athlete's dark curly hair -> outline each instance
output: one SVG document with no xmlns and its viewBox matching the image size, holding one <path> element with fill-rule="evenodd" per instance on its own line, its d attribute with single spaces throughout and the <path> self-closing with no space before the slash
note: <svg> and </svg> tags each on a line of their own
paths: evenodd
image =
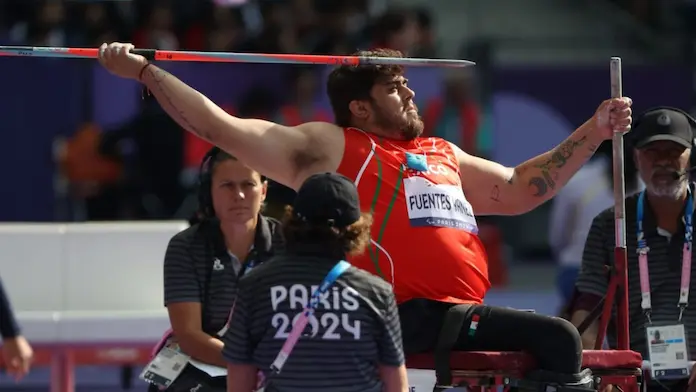
<svg viewBox="0 0 696 392">
<path fill-rule="evenodd" d="M 342 65 L 333 70 L 330 74 L 327 81 L 327 94 L 329 98 L 337 125 L 343 127 L 350 127 L 351 113 L 349 106 L 350 102 L 356 100 L 371 100 L 370 93 L 373 85 L 382 79 L 390 79 L 396 75 L 402 75 L 404 71 L 403 66 L 393 65 L 362 65 L 358 66 Z M 358 51 L 352 55 L 356 56 L 383 57 L 404 57 L 400 51 L 388 49 L 377 49 L 370 51 Z"/>
</svg>

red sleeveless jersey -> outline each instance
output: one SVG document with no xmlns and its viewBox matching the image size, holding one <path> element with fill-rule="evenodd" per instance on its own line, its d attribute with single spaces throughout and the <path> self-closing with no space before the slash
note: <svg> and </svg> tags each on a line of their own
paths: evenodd
<svg viewBox="0 0 696 392">
<path fill-rule="evenodd" d="M 373 214 L 374 221 L 371 232 L 371 244 L 365 253 L 349 260 L 356 266 L 380 276 L 392 284 L 399 304 L 415 297 L 451 303 L 481 303 L 490 286 L 485 249 L 476 234 L 478 230 L 472 209 L 462 190 L 459 168 L 455 154 L 448 142 L 439 138 L 420 138 L 410 141 L 399 141 L 381 138 L 354 128 L 345 128 L 345 151 L 338 172 L 354 180 L 359 192 L 362 210 Z"/>
</svg>

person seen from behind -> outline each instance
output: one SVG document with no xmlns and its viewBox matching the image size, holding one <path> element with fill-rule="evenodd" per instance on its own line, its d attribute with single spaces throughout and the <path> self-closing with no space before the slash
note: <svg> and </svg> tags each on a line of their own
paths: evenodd
<svg viewBox="0 0 696 392">
<path fill-rule="evenodd" d="M 286 253 L 273 258 L 241 279 L 237 300 L 224 341 L 223 355 L 228 363 L 228 392 L 252 392 L 257 385 L 258 370 L 262 371 L 266 392 L 322 391 L 343 392 L 408 392 L 408 387 L 397 306 L 391 286 L 381 279 L 344 261 L 348 255 L 364 252 L 370 240 L 371 215 L 361 212 L 356 186 L 350 179 L 339 174 L 325 173 L 310 176 L 300 188 L 292 207 L 288 209 L 282 225 L 286 243 Z M 306 327 L 301 327 L 308 303 L 317 306 L 306 318 Z M 303 334 L 295 344 L 291 343 L 296 334 Z M 346 268 L 343 272 L 334 272 L 341 267 Z M 326 288 L 324 295 L 317 287 Z M 301 325 L 296 332 L 292 326 Z"/>
</svg>

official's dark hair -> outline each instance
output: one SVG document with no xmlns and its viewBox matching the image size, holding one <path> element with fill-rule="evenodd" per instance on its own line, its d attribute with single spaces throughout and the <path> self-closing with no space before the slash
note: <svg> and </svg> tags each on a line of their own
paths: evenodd
<svg viewBox="0 0 696 392">
<path fill-rule="evenodd" d="M 198 196 L 199 208 L 196 215 L 199 215 L 199 219 L 209 219 L 215 217 L 215 213 L 212 198 L 211 185 L 212 187 L 212 178 L 215 168 L 222 162 L 229 160 L 237 161 L 237 158 L 217 147 L 213 147 L 207 152 L 202 160 L 199 170 L 198 191 Z M 261 181 L 265 181 L 265 177 L 260 174 Z"/>
<path fill-rule="evenodd" d="M 335 123 L 340 127 L 350 127 L 351 113 L 349 106 L 350 102 L 356 100 L 371 100 L 371 90 L 374 85 L 381 80 L 388 80 L 394 76 L 403 74 L 404 70 L 403 66 L 395 65 L 362 65 L 358 66 L 344 65 L 333 70 L 330 74 L 327 81 L 327 92 L 335 118 Z M 352 55 L 356 56 L 383 57 L 404 57 L 400 51 L 388 49 L 377 49 L 370 51 L 358 51 Z"/>
<path fill-rule="evenodd" d="M 292 207 L 287 205 L 283 222 L 283 232 L 285 240 L 286 248 L 290 251 L 301 245 L 307 245 L 316 244 L 328 250 L 333 250 L 343 252 L 349 255 L 355 255 L 363 253 L 370 241 L 370 231 L 373 219 L 370 213 L 362 213 L 360 219 L 356 222 L 344 228 L 338 228 L 327 225 L 319 225 L 310 223 L 299 218 L 292 213 Z"/>
</svg>

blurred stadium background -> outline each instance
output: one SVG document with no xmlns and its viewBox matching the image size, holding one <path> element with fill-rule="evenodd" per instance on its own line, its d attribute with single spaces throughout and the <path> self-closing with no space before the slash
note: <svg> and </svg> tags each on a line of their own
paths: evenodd
<svg viewBox="0 0 696 392">
<path fill-rule="evenodd" d="M 413 56 L 469 59 L 479 63 L 474 69 L 456 72 L 439 69 L 412 69 L 408 76 L 429 131 L 459 144 L 465 150 L 512 166 L 555 145 L 592 114 L 598 103 L 609 96 L 608 57 L 623 57 L 624 94 L 633 98 L 636 112 L 660 104 L 694 110 L 695 79 L 696 0 L 304 0 L 125 0 L 121 1 L 55 0 L 4 0 L 0 2 L 0 45 L 96 47 L 103 42 L 125 41 L 144 48 L 221 51 L 348 54 L 358 48 L 391 47 Z M 139 85 L 108 75 L 94 60 L 0 58 L 0 179 L 0 222 L 66 222 L 188 219 L 195 207 L 194 192 L 198 162 L 209 146 L 181 131 L 153 102 L 142 99 Z M 162 65 L 236 115 L 271 119 L 289 124 L 308 120 L 331 119 L 322 79 L 328 67 L 178 63 Z M 557 260 L 548 238 L 551 202 L 523 216 L 482 218 L 482 235 L 491 259 L 491 274 L 495 285 L 488 302 L 556 314 L 561 305 L 556 287 Z M 80 368 L 76 381 L 82 391 L 121 391 L 123 380 L 136 377 L 117 368 Z M 46 368 L 36 368 L 20 386 L 0 376 L 0 390 L 46 390 L 49 376 Z M 287 189 L 272 187 L 270 212 L 293 197 Z M 14 255 L 3 253 L 4 263 L 11 263 Z M 143 391 L 143 385 L 136 380 L 132 387 Z"/>
</svg>

